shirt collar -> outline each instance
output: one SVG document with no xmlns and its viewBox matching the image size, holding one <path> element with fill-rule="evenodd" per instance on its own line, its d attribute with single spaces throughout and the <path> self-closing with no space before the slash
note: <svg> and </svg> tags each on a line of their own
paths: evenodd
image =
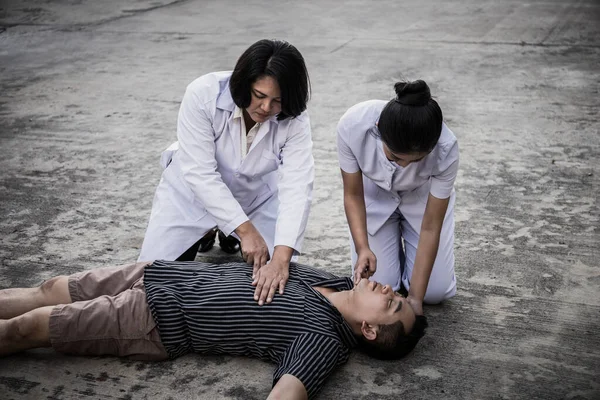
<svg viewBox="0 0 600 400">
<path fill-rule="evenodd" d="M 237 106 L 235 106 L 234 113 L 233 112 L 233 117 L 234 119 L 239 118 L 241 118 L 243 114 L 242 109 Z"/>
<path fill-rule="evenodd" d="M 354 287 L 352 279 L 349 277 L 336 277 L 322 280 L 310 285 L 315 286 L 335 289 L 339 291 L 346 290 L 350 290 Z"/>
</svg>

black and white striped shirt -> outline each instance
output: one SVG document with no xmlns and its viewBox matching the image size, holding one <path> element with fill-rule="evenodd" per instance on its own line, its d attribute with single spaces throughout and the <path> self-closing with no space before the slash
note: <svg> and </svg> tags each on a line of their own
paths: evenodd
<svg viewBox="0 0 600 400">
<path fill-rule="evenodd" d="M 255 288 L 252 284 L 252 266 L 244 263 L 211 264 L 195 262 L 156 261 L 145 269 L 144 282 L 149 305 L 159 330 L 162 342 L 172 359 L 190 352 L 252 356 L 277 363 L 273 384 L 285 374 L 291 374 L 303 383 L 310 398 L 314 396 L 335 367 L 346 362 L 351 348 L 356 347 L 357 341 L 351 328 L 332 304 L 312 287 L 324 287 L 339 290 L 353 289 L 351 278 L 340 278 L 327 272 L 295 263 L 290 263 L 289 278 L 283 295 L 276 294 L 270 304 L 259 306 L 254 299 Z"/>
</svg>

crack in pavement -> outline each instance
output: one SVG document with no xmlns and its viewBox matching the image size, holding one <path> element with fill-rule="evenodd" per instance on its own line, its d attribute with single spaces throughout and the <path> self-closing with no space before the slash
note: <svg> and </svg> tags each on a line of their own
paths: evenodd
<svg viewBox="0 0 600 400">
<path fill-rule="evenodd" d="M 56 31 L 66 31 L 81 30 L 88 27 L 97 27 L 108 23 L 138 15 L 155 10 L 170 7 L 190 0 L 175 0 L 169 3 L 158 5 L 141 9 L 125 9 L 120 11 L 127 14 L 108 18 L 96 22 L 81 24 L 63 24 L 41 23 L 0 23 L 0 34 L 10 28 L 21 26 L 59 27 Z"/>
</svg>

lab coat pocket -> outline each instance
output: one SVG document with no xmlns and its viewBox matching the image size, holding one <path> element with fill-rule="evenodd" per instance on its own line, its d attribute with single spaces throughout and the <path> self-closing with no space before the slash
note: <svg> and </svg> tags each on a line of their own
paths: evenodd
<svg viewBox="0 0 600 400">
<path fill-rule="evenodd" d="M 280 160 L 271 150 L 265 149 L 261 154 L 257 171 L 257 175 L 264 175 L 277 170 L 281 162 Z"/>
<path fill-rule="evenodd" d="M 275 194 L 272 188 L 272 184 L 264 176 L 262 180 L 263 185 L 260 191 L 256 197 L 250 203 L 247 208 L 250 212 L 258 208 Z"/>
</svg>

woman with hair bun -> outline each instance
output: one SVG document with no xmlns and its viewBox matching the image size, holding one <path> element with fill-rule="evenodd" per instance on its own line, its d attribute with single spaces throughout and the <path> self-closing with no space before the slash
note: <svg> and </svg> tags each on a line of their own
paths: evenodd
<svg viewBox="0 0 600 400">
<path fill-rule="evenodd" d="M 298 50 L 287 41 L 263 39 L 253 44 L 239 57 L 233 70 L 209 73 L 198 78 L 188 85 L 179 110 L 177 125 L 177 141 L 162 153 L 161 164 L 164 169 L 155 194 L 151 213 L 139 260 L 194 261 L 198 251 L 207 251 L 214 243 L 215 234 L 218 229 L 221 248 L 229 253 L 241 250 L 244 260 L 254 266 L 255 299 L 261 304 L 270 302 L 277 289 L 282 293 L 289 276 L 289 262 L 301 249 L 311 201 L 314 173 L 310 120 L 306 111 L 310 90 L 310 83 L 304 59 Z"/>
<path fill-rule="evenodd" d="M 444 123 L 441 108 L 431 96 L 429 87 L 423 80 L 395 83 L 396 97 L 388 102 L 380 100 L 365 101 L 350 108 L 341 118 L 337 127 L 338 152 L 344 191 L 344 206 L 351 234 L 351 256 L 355 281 L 371 276 L 383 285 L 388 284 L 398 291 L 402 285 L 408 292 L 408 300 L 418 314 L 422 314 L 422 302 L 436 304 L 455 295 L 456 289 L 454 269 L 454 209 L 455 199 L 454 182 L 457 175 L 459 154 L 456 137 Z"/>
</svg>

